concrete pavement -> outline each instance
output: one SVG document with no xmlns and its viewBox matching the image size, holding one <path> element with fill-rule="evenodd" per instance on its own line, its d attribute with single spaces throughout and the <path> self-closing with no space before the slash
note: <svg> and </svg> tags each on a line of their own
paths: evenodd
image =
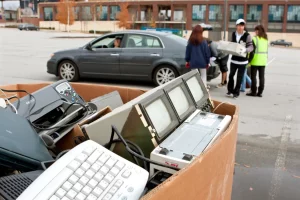
<svg viewBox="0 0 300 200">
<path fill-rule="evenodd" d="M 233 188 L 232 200 L 282 200 L 286 199 L 291 200 L 299 200 L 300 194 L 300 89 L 300 58 L 299 60 L 300 50 L 295 49 L 281 48 L 270 48 L 269 56 L 269 60 L 275 59 L 266 69 L 266 86 L 263 98 L 246 97 L 242 92 L 238 100 L 225 97 L 226 88 L 214 88 L 220 82 L 219 78 L 211 82 L 211 87 L 210 92 L 213 98 L 222 101 L 233 103 L 240 107 L 239 137 L 237 142 L 236 165 Z M 45 32 L 25 32 L 9 29 L 0 29 L 0 85 L 6 84 L 48 81 L 57 81 L 55 77 L 46 73 L 46 63 L 52 53 L 59 50 L 82 46 L 92 39 L 60 39 L 54 38 L 67 35 L 63 33 Z M 84 82 L 92 82 L 136 87 L 148 89 L 153 86 L 149 83 L 123 82 L 113 81 L 91 80 L 84 80 Z M 76 36 L 81 35 L 76 32 Z"/>
</svg>

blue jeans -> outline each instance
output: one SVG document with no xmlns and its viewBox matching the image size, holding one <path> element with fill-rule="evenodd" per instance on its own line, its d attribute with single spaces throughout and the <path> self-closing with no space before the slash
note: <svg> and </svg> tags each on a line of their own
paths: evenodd
<svg viewBox="0 0 300 200">
<path fill-rule="evenodd" d="M 251 88 L 251 83 L 252 83 L 250 78 L 247 74 L 247 68 L 246 68 L 242 81 L 241 85 L 241 89 L 240 90 L 244 92 L 245 90 L 246 92 L 246 81 L 250 86 Z"/>
</svg>

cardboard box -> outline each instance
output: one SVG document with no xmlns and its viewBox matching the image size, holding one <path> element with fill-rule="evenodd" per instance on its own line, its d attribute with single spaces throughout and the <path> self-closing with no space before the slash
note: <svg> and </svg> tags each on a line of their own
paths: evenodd
<svg viewBox="0 0 300 200">
<path fill-rule="evenodd" d="M 225 115 L 232 115 L 232 120 L 230 126 L 205 153 L 200 155 L 193 163 L 178 172 L 156 188 L 143 197 L 142 200 L 230 200 L 231 196 L 236 148 L 238 121 L 238 117 L 239 109 L 234 105 L 226 104 L 224 103 L 216 109 L 215 113 Z M 124 103 L 125 103 L 137 97 L 145 92 L 142 90 L 111 86 L 88 84 L 73 83 L 72 85 L 79 94 L 87 101 L 98 96 L 106 94 L 115 90 L 119 91 L 119 92 Z M 43 83 L 39 84 L 27 84 L 9 85 L 0 87 L 4 89 L 21 89 L 33 92 L 50 83 Z M 214 101 L 215 106 L 219 106 L 220 102 Z M 25 95 L 23 94 L 15 93 L 20 97 Z M 74 129 L 75 134 L 79 133 Z"/>
</svg>

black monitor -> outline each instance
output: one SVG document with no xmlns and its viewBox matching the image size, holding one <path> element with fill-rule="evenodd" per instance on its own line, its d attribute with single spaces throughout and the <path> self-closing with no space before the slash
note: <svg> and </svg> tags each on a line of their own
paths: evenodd
<svg viewBox="0 0 300 200">
<path fill-rule="evenodd" d="M 177 79 L 168 84 L 164 87 L 164 90 L 175 110 L 180 122 L 184 121 L 187 118 L 193 113 L 196 109 L 193 98 L 190 93 L 189 90 L 186 85 L 183 81 L 182 79 Z"/>
<path fill-rule="evenodd" d="M 201 78 L 200 73 L 196 70 L 194 70 L 184 75 L 183 74 L 182 78 L 186 85 L 189 90 L 190 93 L 193 98 L 193 100 L 195 104 L 198 109 L 202 109 L 209 99 L 209 95 L 207 90 Z"/>
<path fill-rule="evenodd" d="M 159 143 L 163 141 L 168 135 L 172 133 L 175 128 L 179 125 L 179 123 L 176 112 L 170 102 L 167 96 L 164 92 L 163 90 L 159 90 L 157 91 L 151 95 L 140 101 L 139 106 L 146 120 L 151 126 L 154 130 L 152 131 L 155 135 L 156 142 Z"/>
</svg>

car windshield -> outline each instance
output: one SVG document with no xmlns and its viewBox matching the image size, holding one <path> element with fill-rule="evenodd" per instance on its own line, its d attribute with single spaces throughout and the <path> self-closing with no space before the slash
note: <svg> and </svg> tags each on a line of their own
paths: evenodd
<svg viewBox="0 0 300 200">
<path fill-rule="evenodd" d="M 168 37 L 175 40 L 181 44 L 185 45 L 186 46 L 188 42 L 188 40 L 179 36 L 172 34 L 171 34 L 166 37 Z"/>
</svg>

